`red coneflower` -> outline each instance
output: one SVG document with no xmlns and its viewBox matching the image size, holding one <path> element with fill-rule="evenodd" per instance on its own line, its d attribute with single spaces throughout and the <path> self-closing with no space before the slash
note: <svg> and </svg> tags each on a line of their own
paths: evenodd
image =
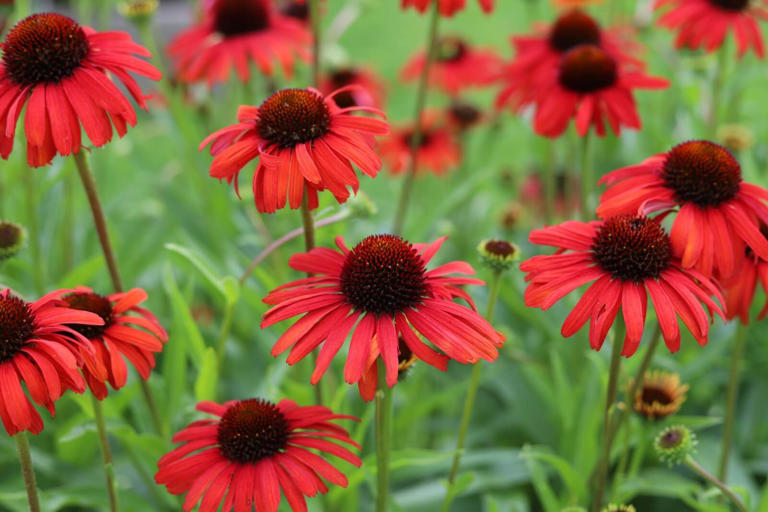
<svg viewBox="0 0 768 512">
<path fill-rule="evenodd" d="M 356 67 L 338 68 L 322 78 L 318 89 L 324 94 L 328 95 L 339 89 L 352 85 L 358 86 L 337 94 L 333 99 L 339 108 L 347 108 L 357 106 L 382 108 L 387 93 L 381 77 L 372 70 Z"/>
<path fill-rule="evenodd" d="M 623 126 L 638 129 L 642 126 L 632 93 L 634 89 L 664 89 L 670 84 L 667 80 L 647 75 L 642 71 L 624 65 L 609 53 L 597 46 L 588 44 L 575 47 L 564 54 L 557 68 L 543 69 L 538 76 L 538 89 L 531 94 L 531 100 L 536 103 L 534 126 L 535 132 L 548 137 L 557 137 L 564 132 L 573 117 L 579 136 L 585 136 L 593 125 L 597 136 L 606 136 L 605 122 L 617 136 Z"/>
<path fill-rule="evenodd" d="M 160 72 L 149 63 L 134 56 L 151 57 L 146 49 L 132 41 L 130 35 L 124 32 L 97 32 L 90 28 L 81 26 L 68 17 L 52 13 L 32 14 L 17 23 L 6 36 L 0 68 L 0 124 L 6 128 L 0 132 L 0 155 L 6 160 L 12 152 L 17 122 L 25 105 L 26 111 L 24 122 L 29 166 L 38 167 L 50 163 L 57 153 L 65 156 L 79 152 L 81 147 L 81 124 L 92 144 L 98 147 L 112 140 L 113 127 L 121 138 L 126 132 L 127 125 L 136 126 L 136 114 L 130 102 L 110 78 L 110 74 L 119 79 L 140 107 L 146 109 L 145 97 L 129 71 L 155 80 L 162 78 Z"/>
<path fill-rule="evenodd" d="M 573 48 L 586 44 L 590 44 L 598 46 L 624 65 L 642 68 L 644 63 L 631 55 L 640 51 L 639 45 L 626 38 L 618 28 L 604 30 L 594 18 L 580 9 L 570 9 L 560 15 L 552 25 L 540 24 L 534 27 L 534 34 L 514 37 L 510 41 L 515 50 L 515 57 L 512 62 L 503 66 L 500 77 L 505 84 L 496 101 L 497 107 L 510 106 L 513 111 L 532 102 L 543 78 L 539 75 L 543 72 L 547 80 L 547 70 L 557 70 L 563 55 Z"/>
<path fill-rule="evenodd" d="M 758 219 L 768 224 L 768 191 L 760 187 L 742 182 L 740 164 L 726 148 L 708 141 L 690 141 L 677 145 L 668 152 L 650 157 L 640 164 L 619 169 L 604 175 L 600 182 L 607 184 L 608 188 L 601 197 L 597 213 L 604 218 L 623 213 L 669 211 L 679 206 L 670 234 L 672 251 L 685 268 L 695 268 L 705 275 L 725 279 L 737 272 L 748 246 L 759 258 L 768 259 L 768 242 L 759 230 Z"/>
<path fill-rule="evenodd" d="M 694 49 L 703 48 L 708 52 L 712 52 L 721 47 L 729 31 L 733 31 L 737 46 L 737 56 L 742 57 L 751 47 L 760 58 L 764 58 L 765 50 L 760 28 L 757 19 L 768 20 L 768 5 L 765 0 L 657 0 L 654 5 L 656 10 L 668 6 L 672 8 L 658 19 L 659 25 L 678 31 L 675 44 L 678 49 L 684 47 Z"/>
<path fill-rule="evenodd" d="M 289 79 L 293 74 L 294 54 L 306 61 L 309 57 L 309 48 L 312 38 L 304 23 L 294 18 L 288 17 L 276 11 L 270 0 L 213 0 L 206 9 L 201 23 L 180 33 L 170 41 L 167 52 L 176 62 L 178 78 L 184 82 L 195 82 L 205 79 L 209 86 L 227 80 L 233 67 L 242 82 L 247 82 L 250 77 L 250 62 L 254 63 L 264 75 L 272 76 L 275 60 L 281 65 L 284 73 Z"/>
<path fill-rule="evenodd" d="M 457 12 L 466 7 L 466 0 L 402 0 L 402 8 L 415 7 L 419 12 L 424 13 L 435 2 L 437 2 L 440 14 L 447 17 L 451 17 Z M 487 14 L 493 11 L 495 0 L 478 0 L 478 3 Z"/>
<path fill-rule="evenodd" d="M 74 310 L 88 311 L 97 315 L 104 321 L 103 325 L 73 325 L 69 326 L 91 341 L 97 358 L 107 369 L 107 380 L 114 390 L 122 388 L 127 382 L 127 366 L 123 358 L 127 358 L 134 366 L 142 378 L 148 379 L 155 364 L 155 352 L 160 352 L 168 338 L 165 331 L 151 312 L 138 306 L 147 299 L 146 291 L 136 288 L 124 293 L 116 293 L 105 297 L 95 293 L 88 287 L 76 287 L 74 292 L 64 296 L 63 300 Z M 100 400 L 107 396 L 108 390 L 104 380 L 84 367 L 83 372 L 93 395 Z"/>
<path fill-rule="evenodd" d="M 212 142 L 210 151 L 215 157 L 210 169 L 211 176 L 237 185 L 238 173 L 250 161 L 259 158 L 253 178 L 252 186 L 256 205 L 259 211 L 271 213 L 286 206 L 286 199 L 292 209 L 300 208 L 305 187 L 310 208 L 317 207 L 317 191 L 328 189 L 341 204 L 350 196 L 349 186 L 356 192 L 360 186 L 352 165 L 373 178 L 381 167 L 381 162 L 373 149 L 375 135 L 385 135 L 390 132 L 388 124 L 381 120 L 349 115 L 354 110 L 364 110 L 384 117 L 381 112 L 371 107 L 356 106 L 343 109 L 338 108 L 334 101 L 334 96 L 359 87 L 352 85 L 337 90 L 326 96 L 314 89 L 287 89 L 276 92 L 258 107 L 240 106 L 237 116 L 239 123 L 214 132 L 201 143 L 200 150 Z"/>
<path fill-rule="evenodd" d="M 262 329 L 297 315 L 305 315 L 285 332 L 271 351 L 276 356 L 291 348 L 287 361 L 291 366 L 322 344 L 311 382 L 318 382 L 351 332 L 351 339 L 345 369 L 345 381 L 351 384 L 359 382 L 370 366 L 370 361 L 380 355 L 385 365 L 387 385 L 391 387 L 397 382 L 399 336 L 420 360 L 444 370 L 449 358 L 465 363 L 475 363 L 481 358 L 492 362 L 497 356 L 497 348 L 503 344 L 504 336 L 496 331 L 474 310 L 452 302 L 456 298 L 462 298 L 472 305 L 471 299 L 458 285 L 485 283 L 477 279 L 462 277 L 445 277 L 450 273 L 474 274 L 472 267 L 464 262 L 450 262 L 429 271 L 425 267 L 442 245 L 444 237 L 430 244 L 413 245 L 395 235 L 374 235 L 366 238 L 349 251 L 341 237 L 335 239 L 340 252 L 325 248 L 318 248 L 291 257 L 289 264 L 294 270 L 310 273 L 315 276 L 279 286 L 262 300 L 273 306 L 263 315 Z M 414 329 L 443 352 L 435 351 L 420 340 Z"/>
<path fill-rule="evenodd" d="M 277 405 L 259 398 L 224 403 L 202 402 L 197 405 L 197 410 L 220 417 L 195 421 L 174 436 L 172 441 L 185 443 L 159 459 L 155 482 L 166 487 L 171 494 L 187 494 L 182 510 L 189 512 L 200 502 L 199 512 L 216 512 L 220 506 L 223 512 L 249 512 L 254 509 L 260 512 L 277 512 L 283 493 L 292 511 L 307 511 L 305 497 L 327 492 L 328 488 L 323 480 L 346 488 L 347 477 L 313 450 L 331 454 L 359 467 L 362 462 L 350 450 L 330 440 L 348 444 L 360 450 L 360 445 L 351 440 L 346 430 L 334 424 L 332 420 L 347 419 L 358 421 L 355 417 L 335 414 L 328 408 L 321 406 L 301 407 L 289 400 L 282 400 Z"/>
<path fill-rule="evenodd" d="M 743 262 L 738 266 L 740 270 L 731 277 L 722 281 L 726 303 L 728 319 L 739 318 L 743 325 L 749 324 L 751 305 L 754 299 L 758 280 L 765 294 L 768 295 L 768 261 L 757 257 L 750 247 L 746 249 Z M 764 318 L 768 312 L 768 299 L 757 316 L 758 320 Z M 761 223 L 760 230 L 764 237 L 768 234 L 768 229 L 765 224 Z"/>
<path fill-rule="evenodd" d="M 451 95 L 456 95 L 467 88 L 485 86 L 495 82 L 498 78 L 502 63 L 501 58 L 492 51 L 473 48 L 460 38 L 452 36 L 441 37 L 437 44 L 436 57 L 429 70 L 429 83 L 436 86 Z M 406 64 L 401 72 L 401 79 L 405 82 L 419 79 L 423 73 L 427 58 L 425 51 L 419 51 Z"/>
<path fill-rule="evenodd" d="M 70 310 L 58 299 L 70 290 L 55 291 L 33 302 L 27 302 L 13 295 L 6 289 L 0 292 L 0 418 L 8 434 L 12 436 L 21 431 L 29 431 L 36 434 L 43 430 L 42 419 L 23 390 L 22 382 L 35 403 L 46 407 L 52 415 L 56 414 L 54 403 L 68 389 L 82 394 L 87 386 L 77 368 L 85 364 L 90 365 L 92 370 L 101 374 L 105 373 L 103 368 L 99 369 L 92 355 L 93 350 L 89 341 L 66 324 L 73 323 L 95 326 L 104 324 L 100 316 L 87 312 Z"/>
<path fill-rule="evenodd" d="M 619 215 L 603 221 L 582 222 L 570 220 L 559 225 L 533 231 L 529 239 L 533 244 L 557 246 L 558 252 L 553 255 L 535 256 L 522 263 L 520 269 L 528 273 L 525 279 L 530 283 L 524 294 L 525 305 L 546 310 L 561 298 L 580 286 L 592 282 L 564 322 L 561 332 L 564 337 L 572 336 L 589 320 L 589 335 L 591 347 L 599 351 L 616 316 L 621 308 L 626 328 L 626 337 L 616 342 L 623 342 L 622 356 L 629 357 L 635 353 L 643 334 L 647 305 L 647 291 L 651 298 L 666 345 L 673 354 L 680 348 L 680 332 L 676 316 L 680 317 L 700 345 L 707 344 L 709 324 L 708 318 L 700 302 L 724 318 L 722 310 L 709 296 L 713 296 L 723 303 L 720 291 L 709 278 L 694 270 L 682 268 L 679 259 L 673 257 L 670 239 L 658 222 L 640 215 Z"/>
<path fill-rule="evenodd" d="M 369 355 L 368 367 L 358 382 L 358 390 L 361 397 L 365 401 L 371 402 L 375 397 L 376 390 L 378 383 L 378 366 L 377 362 L 378 356 L 378 341 L 375 336 L 372 340 L 372 345 L 373 349 Z M 418 360 L 401 336 L 398 340 L 398 379 L 399 381 Z"/>
<path fill-rule="evenodd" d="M 418 142 L 417 165 L 416 174 L 428 169 L 437 175 L 443 175 L 450 169 L 458 165 L 461 160 L 461 147 L 456 139 L 455 133 L 439 123 L 437 114 L 425 113 Z M 413 124 L 409 124 L 394 129 L 390 135 L 380 142 L 379 151 L 389 170 L 394 174 L 400 174 L 409 168 L 411 157 L 411 144 L 415 136 Z"/>
</svg>

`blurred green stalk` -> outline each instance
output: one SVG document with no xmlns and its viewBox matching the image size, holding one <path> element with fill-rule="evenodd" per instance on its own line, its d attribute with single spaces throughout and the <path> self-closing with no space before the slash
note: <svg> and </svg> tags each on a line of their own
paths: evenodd
<svg viewBox="0 0 768 512">
<path fill-rule="evenodd" d="M 116 486 L 112 456 L 107 433 L 102 404 L 92 393 L 91 398 L 101 451 L 102 452 L 103 464 L 111 512 L 119 512 L 119 504 L 117 495 Z"/>
<path fill-rule="evenodd" d="M 745 347 L 746 337 L 746 327 L 743 323 L 739 322 L 734 341 L 734 345 L 731 357 L 731 361 L 727 393 L 725 417 L 723 427 L 723 435 L 721 445 L 721 453 L 718 474 L 719 480 L 725 482 L 727 477 L 728 463 L 730 456 L 733 434 L 733 429 L 738 396 L 739 378 L 741 364 Z"/>
<path fill-rule="evenodd" d="M 699 464 L 689 455 L 684 461 L 686 465 L 706 480 L 722 491 L 741 512 L 749 512 L 745 505 L 737 495 L 721 481 L 715 477 Z"/>
<path fill-rule="evenodd" d="M 449 510 L 454 497 L 452 491 L 459 469 L 465 441 L 478 389 L 483 366 L 483 361 L 478 361 L 473 367 L 469 390 L 466 397 L 459 430 L 456 449 L 448 479 L 448 483 L 444 500 L 442 506 L 442 511 L 446 512 Z M 493 320 L 497 301 L 500 289 L 500 284 L 502 272 L 499 270 L 494 270 L 489 290 L 489 296 L 485 318 L 490 324 Z"/>
<path fill-rule="evenodd" d="M 35 292 L 39 295 L 43 295 L 45 287 L 45 267 L 42 261 L 40 243 L 41 236 L 39 231 L 37 207 L 38 203 L 35 170 L 31 168 L 26 169 L 22 169 L 22 179 L 25 188 L 26 202 L 27 225 L 29 240 L 29 244 L 32 261 L 32 270 Z"/>
<path fill-rule="evenodd" d="M 412 191 L 414 184 L 417 165 L 418 150 L 421 142 L 423 118 L 423 112 L 425 108 L 428 89 L 429 72 L 437 54 L 437 42 L 439 14 L 439 2 L 434 1 L 428 34 L 427 51 L 426 59 L 419 83 L 417 93 L 414 121 L 415 125 L 410 139 L 410 161 L 403 182 L 398 205 L 396 210 L 393 231 L 396 236 L 402 234 Z"/>
<path fill-rule="evenodd" d="M 600 512 L 607 480 L 607 476 L 610 462 L 610 455 L 614 437 L 611 431 L 611 426 L 613 419 L 614 407 L 616 400 L 621 363 L 621 352 L 626 330 L 623 318 L 617 317 L 614 327 L 614 333 L 608 386 L 606 396 L 606 405 L 604 417 L 604 435 L 602 455 L 598 464 L 596 490 L 592 507 L 593 512 Z"/>
<path fill-rule="evenodd" d="M 41 512 L 37 490 L 35 474 L 30 455 L 30 450 L 26 431 L 22 431 L 13 436 L 17 449 L 25 485 L 30 512 Z"/>
<path fill-rule="evenodd" d="M 378 368 L 378 382 L 375 400 L 375 429 L 377 472 L 377 481 L 376 512 L 389 512 L 388 507 L 390 480 L 390 463 L 392 416 L 393 389 L 387 386 L 386 379 L 386 368 L 381 357 L 377 360 Z"/>
<path fill-rule="evenodd" d="M 581 174 L 580 178 L 581 184 L 581 205 L 582 221 L 587 222 L 594 218 L 595 212 L 591 204 L 592 193 L 595 186 L 593 172 L 591 154 L 591 139 L 590 134 L 588 131 L 582 139 L 581 156 Z"/>
</svg>

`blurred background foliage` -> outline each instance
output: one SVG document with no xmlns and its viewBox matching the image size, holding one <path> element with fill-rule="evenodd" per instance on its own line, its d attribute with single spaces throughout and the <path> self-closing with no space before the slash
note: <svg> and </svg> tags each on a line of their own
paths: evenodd
<svg viewBox="0 0 768 512">
<path fill-rule="evenodd" d="M 240 288 L 238 280 L 248 265 L 270 242 L 301 225 L 297 210 L 259 216 L 254 207 L 248 182 L 251 172 L 243 172 L 242 200 L 227 186 L 207 177 L 210 158 L 196 146 L 211 131 L 232 123 L 239 103 L 259 105 L 273 84 L 257 75 L 246 87 L 233 80 L 210 91 L 201 86 L 187 89 L 187 102 L 156 100 L 126 137 L 90 153 L 125 283 L 148 290 L 149 304 L 171 335 L 149 383 L 161 404 L 165 433 L 155 435 L 134 374 L 126 387 L 104 402 L 116 463 L 121 504 L 125 511 L 180 510 L 180 503 L 152 481 L 158 458 L 170 448 L 170 434 L 198 417 L 193 405 L 200 399 L 289 398 L 306 405 L 314 401 L 307 360 L 291 368 L 268 352 L 286 324 L 260 331 L 261 299 L 270 289 L 299 276 L 286 265 L 289 256 L 304 249 L 298 238 L 268 256 Z M 585 506 L 589 499 L 589 478 L 599 455 L 608 353 L 590 351 L 585 331 L 563 340 L 558 328 L 578 297 L 569 296 L 547 312 L 527 309 L 522 302 L 523 276 L 516 269 L 504 276 L 495 324 L 509 338 L 496 363 L 486 363 L 452 510 L 493 512 L 558 511 L 568 506 Z M 533 134 L 528 115 L 493 114 L 495 87 L 465 97 L 484 110 L 489 121 L 465 134 L 463 163 L 443 179 L 426 174 L 418 179 L 405 237 L 416 243 L 451 235 L 439 258 L 469 260 L 487 280 L 491 272 L 480 267 L 475 249 L 481 238 L 502 237 L 519 243 L 524 258 L 535 254 L 526 237 L 531 229 L 542 226 L 541 198 L 520 195 L 524 182 L 552 155 L 568 184 L 578 182 L 575 133 L 550 142 Z M 635 416 L 615 444 L 614 457 L 629 449 L 628 477 L 610 490 L 610 501 L 633 503 L 639 511 L 728 510 L 714 492 L 686 469 L 667 469 L 654 455 L 649 442 L 666 423 L 682 423 L 694 429 L 699 437 L 698 458 L 705 467 L 716 467 L 733 326 L 716 323 L 706 348 L 687 336 L 678 355 L 659 350 L 653 366 L 678 373 L 691 389 L 679 415 L 653 424 Z M 671 79 L 669 90 L 636 94 L 644 130 L 594 141 L 595 170 L 598 175 L 666 150 L 678 142 L 707 135 L 703 120 L 717 62 L 716 57 L 672 50 L 672 35 L 653 26 L 648 1 L 610 0 L 591 10 L 603 23 L 634 22 L 651 73 Z M 452 362 L 445 374 L 420 364 L 395 388 L 393 511 L 436 510 L 442 499 L 470 369 Z M 84 195 L 77 185 L 73 161 L 58 157 L 51 166 L 32 171 L 26 167 L 23 151 L 16 151 L 8 161 L 0 162 L 0 217 L 22 223 L 30 221 L 24 185 L 34 188 L 42 245 L 45 289 L 87 284 L 104 293 L 111 289 Z M 377 70 L 388 82 L 387 114 L 393 123 L 407 121 L 413 110 L 415 86 L 397 80 L 404 61 L 425 44 L 427 19 L 391 0 L 329 0 L 325 3 L 323 68 L 359 63 Z M 45 511 L 105 511 L 106 497 L 90 400 L 70 393 L 57 403 L 57 415 L 31 443 Z M 760 321 L 749 327 L 730 480 L 754 510 L 768 510 L 768 422 L 766 416 L 768 349 L 765 326 Z M 747 180 L 767 186 L 768 135 L 765 66 L 751 54 L 737 62 L 730 47 L 721 120 L 749 130 L 755 144 L 737 153 Z M 363 418 L 351 431 L 364 448 L 362 469 L 338 462 L 350 479 L 349 489 L 332 489 L 324 509 L 320 499 L 310 500 L 311 510 L 371 511 L 375 474 L 371 422 L 374 409 L 341 379 L 343 362 L 339 357 L 322 382 L 331 408 Z M 461 35 L 473 44 L 491 47 L 506 59 L 511 58 L 510 35 L 528 31 L 532 21 L 551 21 L 556 10 L 545 0 L 500 0 L 492 16 L 483 15 L 475 3 L 442 25 L 441 32 Z M 329 245 L 338 234 L 353 244 L 366 235 L 389 231 L 401 180 L 384 172 L 375 179 L 361 178 L 361 192 L 377 209 L 374 213 L 357 199 L 339 207 L 328 194 L 322 195 L 318 218 L 349 210 L 349 219 L 318 229 L 318 245 Z M 116 14 L 114 0 L 83 0 L 69 2 L 31 2 L 32 11 L 56 9 L 98 29 L 129 29 L 144 45 L 153 45 Z M 0 435 L 0 511 L 26 511 L 25 494 L 12 441 Z M 193 19 L 193 2 L 164 0 L 150 29 L 160 45 Z M 0 265 L 0 285 L 34 298 L 36 272 L 28 251 Z M 216 368 L 215 352 L 227 309 L 233 311 L 223 368 Z M 301 65 L 292 81 L 276 75 L 277 85 L 308 86 L 309 68 Z M 621 388 L 640 362 L 637 356 L 625 364 Z M 445 108 L 450 100 L 433 90 L 428 104 Z M 470 291 L 482 310 L 487 290 L 477 287 Z"/>
</svg>

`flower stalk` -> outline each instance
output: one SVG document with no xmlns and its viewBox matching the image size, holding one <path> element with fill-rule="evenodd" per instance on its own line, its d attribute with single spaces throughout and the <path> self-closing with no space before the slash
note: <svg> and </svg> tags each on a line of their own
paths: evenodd
<svg viewBox="0 0 768 512">
<path fill-rule="evenodd" d="M 415 124 L 411 138 L 410 158 L 403 182 L 394 222 L 393 233 L 397 235 L 402 234 L 415 180 L 419 145 L 421 140 L 423 127 L 423 114 L 426 104 L 430 71 L 437 54 L 437 47 L 439 12 L 439 2 L 433 2 L 428 38 L 426 58 L 418 86 L 414 120 Z"/>
<path fill-rule="evenodd" d="M 389 512 L 390 464 L 392 416 L 393 389 L 387 386 L 386 379 L 386 368 L 382 358 L 378 358 L 378 382 L 375 400 L 375 426 L 377 473 L 377 483 L 376 512 Z"/>
<path fill-rule="evenodd" d="M 30 512 L 41 512 L 39 499 L 37 491 L 36 480 L 33 466 L 31 460 L 29 443 L 27 435 L 25 431 L 21 431 L 13 437 L 16 445 L 25 485 Z"/>
<path fill-rule="evenodd" d="M 718 471 L 718 479 L 722 481 L 726 481 L 733 436 L 733 429 L 738 395 L 739 377 L 746 339 L 746 328 L 740 321 L 735 336 L 733 351 L 731 355 L 731 361 L 727 391 L 725 415 L 721 445 L 721 453 Z"/>
<path fill-rule="evenodd" d="M 726 485 L 709 472 L 689 455 L 685 459 L 684 463 L 691 469 L 720 490 L 741 512 L 748 512 L 748 510 L 740 498 Z"/>
<path fill-rule="evenodd" d="M 591 196 L 595 186 L 593 174 L 591 147 L 591 138 L 588 132 L 581 140 L 581 205 L 582 220 L 588 222 L 594 218 L 594 210 L 591 205 Z"/>
<path fill-rule="evenodd" d="M 110 505 L 110 512 L 119 512 L 119 504 L 117 494 L 112 454 L 108 439 L 102 404 L 92 393 L 91 398 L 102 456 L 108 496 Z"/>
<path fill-rule="evenodd" d="M 469 425 L 478 389 L 483 366 L 482 362 L 478 361 L 473 367 L 469 390 L 466 397 L 459 430 L 456 449 L 448 478 L 447 492 L 442 505 L 442 511 L 447 512 L 450 508 L 453 498 L 452 489 L 459 471 L 465 440 Z M 489 295 L 485 317 L 488 322 L 492 323 L 499 294 L 502 270 L 494 270 L 489 289 Z"/>
</svg>

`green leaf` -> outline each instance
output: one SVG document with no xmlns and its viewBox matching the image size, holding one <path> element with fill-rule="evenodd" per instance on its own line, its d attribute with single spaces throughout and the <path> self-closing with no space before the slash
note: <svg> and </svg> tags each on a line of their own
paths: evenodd
<svg viewBox="0 0 768 512">
<path fill-rule="evenodd" d="M 175 323 L 179 326 L 181 330 L 178 334 L 179 342 L 184 343 L 190 348 L 189 355 L 194 364 L 199 368 L 203 363 L 206 347 L 204 340 L 193 318 L 188 305 L 181 293 L 170 266 L 171 265 L 167 264 L 164 268 L 163 275 L 164 287 L 170 298 Z M 177 336 L 173 336 L 173 339 L 169 340 L 168 343 L 173 343 Z"/>
<path fill-rule="evenodd" d="M 167 243 L 164 247 L 172 253 L 181 257 L 182 261 L 186 262 L 192 266 L 200 275 L 211 290 L 220 295 L 223 300 L 230 301 L 231 293 L 223 283 L 223 278 L 217 275 L 213 267 L 200 256 L 191 249 L 172 243 Z"/>
<path fill-rule="evenodd" d="M 452 501 L 457 497 L 467 490 L 476 477 L 474 472 L 468 472 L 459 476 L 454 482 L 453 486 L 450 486 L 447 480 L 441 480 L 446 487 L 447 492 L 446 499 Z"/>
</svg>

